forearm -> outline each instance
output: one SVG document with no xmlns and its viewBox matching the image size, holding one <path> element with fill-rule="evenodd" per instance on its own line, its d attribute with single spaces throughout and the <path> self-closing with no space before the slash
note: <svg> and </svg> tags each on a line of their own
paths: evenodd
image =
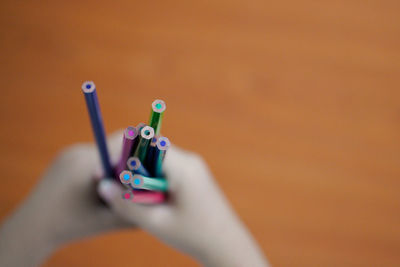
<svg viewBox="0 0 400 267">
<path fill-rule="evenodd" d="M 221 267 L 227 266 L 231 267 L 240 266 L 248 266 L 261 267 L 268 266 L 268 263 L 259 247 L 245 227 L 240 221 L 235 221 L 235 222 L 221 226 L 220 231 L 217 235 L 215 240 L 210 240 L 208 248 L 204 250 L 205 253 L 201 256 L 200 261 L 207 267 Z"/>
<path fill-rule="evenodd" d="M 220 199 L 213 199 L 214 207 L 213 212 L 209 213 L 209 219 L 203 223 L 204 227 L 209 228 L 207 236 L 203 236 L 202 245 L 196 258 L 204 265 L 208 267 L 223 267 L 227 266 L 232 267 L 240 266 L 265 267 L 269 265 L 263 253 L 249 231 L 236 214 L 223 194 L 219 192 Z"/>
<path fill-rule="evenodd" d="M 22 210 L 18 210 L 15 214 L 6 219 L 0 229 L 0 266 L 16 266 L 14 267 L 38 266 L 51 254 L 55 247 L 50 244 L 47 231 L 45 225 L 41 225 L 40 220 L 37 219 L 39 215 L 33 216 L 29 216 L 29 210 L 22 208 Z"/>
</svg>

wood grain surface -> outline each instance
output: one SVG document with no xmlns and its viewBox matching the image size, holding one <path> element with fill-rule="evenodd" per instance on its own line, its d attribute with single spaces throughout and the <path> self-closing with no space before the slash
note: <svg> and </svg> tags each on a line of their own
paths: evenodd
<svg viewBox="0 0 400 267">
<path fill-rule="evenodd" d="M 151 101 L 158 97 L 167 102 L 163 131 L 175 144 L 202 154 L 210 166 L 220 186 L 275 266 L 400 266 L 400 15 L 400 1 L 276 1 L 246 0 L 182 1 L 6 1 L 0 3 L 0 120 L 1 124 L 0 139 L 0 215 L 2 219 L 24 199 L 58 151 L 72 143 L 93 141 L 92 135 L 80 87 L 83 80 L 92 80 L 96 83 L 108 133 L 148 119 Z M 46 262 L 44 266 L 198 266 L 195 261 L 167 246 L 145 232 L 133 230 L 109 234 L 69 245 L 58 251 Z"/>
</svg>

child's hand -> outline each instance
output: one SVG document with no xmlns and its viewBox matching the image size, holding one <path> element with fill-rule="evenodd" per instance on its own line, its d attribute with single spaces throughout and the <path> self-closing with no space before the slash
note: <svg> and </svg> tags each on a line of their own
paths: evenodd
<svg viewBox="0 0 400 267">
<path fill-rule="evenodd" d="M 169 203 L 156 205 L 145 205 L 135 204 L 122 198 L 122 187 L 117 183 L 105 180 L 100 183 L 98 189 L 100 194 L 116 214 L 148 231 L 169 244 L 192 255 L 206 265 L 211 266 L 265 266 L 266 262 L 261 252 L 244 226 L 236 216 L 216 184 L 204 161 L 198 156 L 172 146 L 168 151 L 164 164 L 164 170 L 170 184 L 171 199 Z"/>
<path fill-rule="evenodd" d="M 0 266 L 36 266 L 56 248 L 68 241 L 136 224 L 147 230 L 166 242 L 194 256 L 207 265 L 220 266 L 263 266 L 265 262 L 263 256 L 250 236 L 230 208 L 211 176 L 204 162 L 197 156 L 173 147 L 168 151 L 165 161 L 165 172 L 170 184 L 172 199 L 171 203 L 151 206 L 135 204 L 122 199 L 122 188 L 118 182 L 102 181 L 98 188 L 100 194 L 108 203 L 112 210 L 108 207 L 99 203 L 94 184 L 94 177 L 101 169 L 98 153 L 94 145 L 74 145 L 62 153 L 48 169 L 42 180 L 19 209 L 6 220 L 0 231 Z M 113 135 L 108 142 L 111 157 L 115 163 L 120 154 L 122 142 L 122 131 Z"/>
<path fill-rule="evenodd" d="M 72 146 L 60 154 L 46 172 L 43 178 L 17 211 L 8 218 L 0 230 L 0 266 L 35 266 L 54 249 L 66 242 L 76 239 L 123 227 L 132 226 L 132 223 L 125 222 L 120 218 L 116 217 L 106 205 L 102 204 L 96 191 L 96 182 L 93 176 L 102 171 L 97 150 L 93 144 L 81 144 Z M 108 141 L 111 157 L 115 159 L 119 157 L 122 143 L 122 132 L 117 132 Z"/>
</svg>

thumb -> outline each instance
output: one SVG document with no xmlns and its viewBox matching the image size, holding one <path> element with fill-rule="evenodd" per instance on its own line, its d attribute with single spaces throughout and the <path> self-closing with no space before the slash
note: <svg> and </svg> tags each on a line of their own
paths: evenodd
<svg viewBox="0 0 400 267">
<path fill-rule="evenodd" d="M 104 201 L 108 204 L 112 211 L 120 217 L 145 229 L 149 229 L 150 230 L 159 227 L 160 223 L 165 222 L 167 217 L 170 217 L 171 212 L 169 206 L 164 204 L 154 205 L 147 205 L 137 204 L 123 198 L 124 189 L 116 182 L 109 179 L 103 179 L 99 184 L 97 189 L 99 194 Z"/>
</svg>

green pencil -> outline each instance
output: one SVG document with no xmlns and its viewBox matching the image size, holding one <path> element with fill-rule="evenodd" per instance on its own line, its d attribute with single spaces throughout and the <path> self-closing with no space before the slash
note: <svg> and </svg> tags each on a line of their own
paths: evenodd
<svg viewBox="0 0 400 267">
<path fill-rule="evenodd" d="M 142 128 L 140 132 L 139 141 L 133 156 L 139 158 L 139 159 L 142 163 L 146 159 L 147 149 L 151 139 L 154 137 L 154 130 L 152 127 L 146 126 Z"/>
<path fill-rule="evenodd" d="M 149 123 L 149 127 L 150 126 L 154 129 L 155 135 L 159 135 L 161 128 L 163 114 L 166 108 L 166 105 L 164 101 L 162 100 L 158 100 L 158 99 L 154 101 L 153 100 L 152 107 Z"/>
</svg>

